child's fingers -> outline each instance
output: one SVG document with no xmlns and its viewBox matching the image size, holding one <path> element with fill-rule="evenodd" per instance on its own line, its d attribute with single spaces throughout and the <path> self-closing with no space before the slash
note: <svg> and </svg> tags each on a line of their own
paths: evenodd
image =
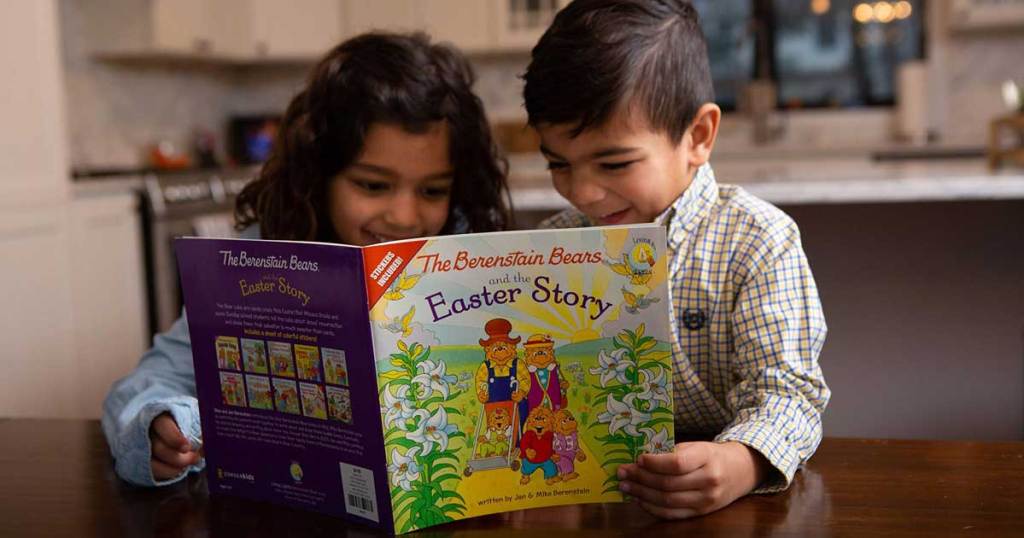
<svg viewBox="0 0 1024 538">
<path fill-rule="evenodd" d="M 683 475 L 694 471 L 704 466 L 710 459 L 712 443 L 702 442 L 688 442 L 677 444 L 673 453 L 655 454 L 642 454 L 638 460 L 638 466 L 654 473 L 673 475 Z"/>
<path fill-rule="evenodd" d="M 154 459 L 174 467 L 184 468 L 194 464 L 198 461 L 198 454 L 193 451 L 181 452 L 176 449 L 165 444 L 159 439 L 155 439 L 152 444 L 152 455 Z"/>
<path fill-rule="evenodd" d="M 708 473 L 702 468 L 687 474 L 679 475 L 654 473 L 637 465 L 624 466 L 620 467 L 618 475 L 620 480 L 632 483 L 638 483 L 647 487 L 663 491 L 680 491 L 705 489 L 714 486 L 713 481 Z"/>
<path fill-rule="evenodd" d="M 151 468 L 154 478 L 158 480 L 167 480 L 178 477 L 186 470 L 183 468 L 177 468 L 152 458 L 151 463 Z"/>
<path fill-rule="evenodd" d="M 656 489 L 634 482 L 620 482 L 620 489 L 624 492 L 652 505 L 666 508 L 677 509 L 684 508 L 697 509 L 705 504 L 707 495 L 703 492 L 698 490 L 676 491 L 665 491 Z"/>
<path fill-rule="evenodd" d="M 190 443 L 181 432 L 176 423 L 170 415 L 162 414 L 155 418 L 152 423 L 151 429 L 158 439 L 162 440 L 168 446 L 181 452 L 186 451 L 190 448 Z"/>
</svg>

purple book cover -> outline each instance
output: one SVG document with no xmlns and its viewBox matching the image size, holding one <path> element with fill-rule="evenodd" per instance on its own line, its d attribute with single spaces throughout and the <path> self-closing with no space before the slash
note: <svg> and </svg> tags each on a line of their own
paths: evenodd
<svg viewBox="0 0 1024 538">
<path fill-rule="evenodd" d="M 176 245 L 192 346 L 210 493 L 240 496 L 323 512 L 394 532 L 367 302 L 362 249 L 337 245 L 250 240 L 178 239 Z"/>
</svg>

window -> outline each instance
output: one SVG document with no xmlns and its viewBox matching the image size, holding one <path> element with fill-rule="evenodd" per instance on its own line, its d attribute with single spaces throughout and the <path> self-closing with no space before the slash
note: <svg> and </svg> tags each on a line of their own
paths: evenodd
<svg viewBox="0 0 1024 538">
<path fill-rule="evenodd" d="M 727 109 L 735 109 L 739 92 L 754 75 L 754 34 L 750 31 L 753 4 L 751 0 L 694 0 L 693 3 L 700 15 L 702 28 L 706 39 L 717 104 Z"/>
<path fill-rule="evenodd" d="M 923 58 L 923 0 L 878 1 L 842 0 L 695 0 L 707 41 L 715 88 L 720 104 L 727 109 L 734 107 L 741 85 L 756 74 L 773 79 L 778 87 L 778 105 L 785 108 L 822 107 L 849 107 L 892 104 L 894 100 L 894 82 L 898 65 L 904 61 Z M 764 29 L 760 37 L 755 29 Z"/>
</svg>

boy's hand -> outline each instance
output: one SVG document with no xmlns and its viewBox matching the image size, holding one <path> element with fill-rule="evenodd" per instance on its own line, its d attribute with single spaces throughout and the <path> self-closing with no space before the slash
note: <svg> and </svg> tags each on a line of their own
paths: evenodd
<svg viewBox="0 0 1024 538">
<path fill-rule="evenodd" d="M 722 508 L 753 490 L 764 478 L 768 464 L 760 454 L 740 443 L 685 442 L 677 444 L 673 453 L 641 455 L 636 464 L 620 465 L 618 472 L 621 490 L 637 498 L 644 509 L 656 516 L 668 519 L 681 519 L 709 513 Z"/>
<path fill-rule="evenodd" d="M 181 432 L 171 415 L 164 412 L 152 421 L 149 433 L 152 448 L 151 459 L 151 470 L 155 480 L 166 480 L 174 478 L 185 472 L 188 467 L 196 463 L 202 458 L 201 449 L 193 450 L 189 441 Z"/>
</svg>

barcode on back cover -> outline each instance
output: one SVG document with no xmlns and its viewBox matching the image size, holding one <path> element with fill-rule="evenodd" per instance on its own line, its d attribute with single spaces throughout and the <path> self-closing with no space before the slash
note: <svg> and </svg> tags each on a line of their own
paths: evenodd
<svg viewBox="0 0 1024 538">
<path fill-rule="evenodd" d="M 376 493 L 373 473 L 370 469 L 339 462 L 342 481 L 342 486 L 345 502 L 345 508 L 348 513 L 369 519 L 379 523 L 379 518 L 375 503 Z"/>
<path fill-rule="evenodd" d="M 352 508 L 357 508 L 360 510 L 372 512 L 375 511 L 373 500 L 363 497 L 358 496 L 351 494 L 347 494 L 347 507 Z"/>
</svg>

